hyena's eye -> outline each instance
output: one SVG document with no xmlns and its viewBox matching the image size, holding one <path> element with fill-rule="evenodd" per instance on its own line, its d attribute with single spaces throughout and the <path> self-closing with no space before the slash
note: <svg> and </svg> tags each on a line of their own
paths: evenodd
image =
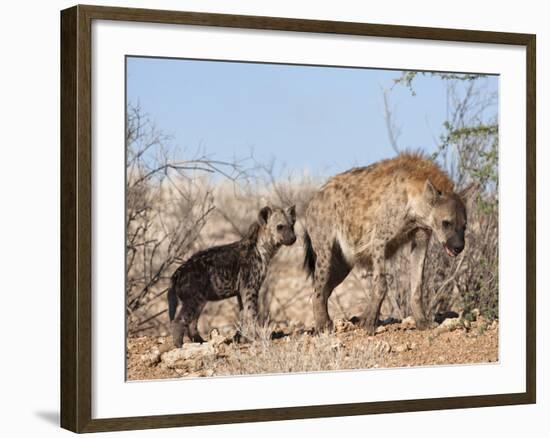
<svg viewBox="0 0 550 438">
<path fill-rule="evenodd" d="M 443 228 L 445 229 L 449 229 L 451 226 L 452 225 L 450 221 L 445 220 L 443 221 L 442 222 Z"/>
<path fill-rule="evenodd" d="M 278 231 L 282 231 L 284 229 L 284 225 L 280 224 L 276 226 L 277 230 Z"/>
</svg>

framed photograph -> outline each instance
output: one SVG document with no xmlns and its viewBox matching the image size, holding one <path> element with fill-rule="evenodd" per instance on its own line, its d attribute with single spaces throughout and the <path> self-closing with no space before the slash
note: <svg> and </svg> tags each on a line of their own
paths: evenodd
<svg viewBox="0 0 550 438">
<path fill-rule="evenodd" d="M 536 361 L 535 340 L 535 35 L 436 28 L 88 6 L 76 6 L 61 12 L 61 426 L 77 433 L 535 403 Z"/>
</svg>

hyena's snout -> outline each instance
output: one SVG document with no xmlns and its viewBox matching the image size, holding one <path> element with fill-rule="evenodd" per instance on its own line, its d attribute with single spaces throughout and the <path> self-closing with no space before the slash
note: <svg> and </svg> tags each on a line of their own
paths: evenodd
<svg viewBox="0 0 550 438">
<path fill-rule="evenodd" d="M 458 256 L 464 249 L 465 245 L 464 236 L 455 235 L 447 240 L 444 245 L 446 251 L 449 256 L 454 257 Z"/>
<path fill-rule="evenodd" d="M 284 245 L 288 246 L 292 245 L 296 242 L 297 238 L 295 233 L 293 229 L 292 229 L 287 232 L 283 234 L 283 237 L 282 241 Z"/>
</svg>

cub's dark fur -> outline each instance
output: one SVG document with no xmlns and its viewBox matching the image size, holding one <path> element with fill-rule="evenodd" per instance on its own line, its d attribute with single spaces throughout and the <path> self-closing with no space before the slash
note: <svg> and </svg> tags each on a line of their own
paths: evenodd
<svg viewBox="0 0 550 438">
<path fill-rule="evenodd" d="M 259 211 L 257 222 L 251 225 L 246 236 L 239 241 L 230 244 L 214 247 L 198 252 L 178 268 L 173 275 L 167 296 L 174 343 L 178 348 L 182 345 L 185 334 L 194 342 L 204 342 L 197 330 L 197 322 L 207 301 L 215 301 L 237 296 L 244 318 L 256 322 L 258 315 L 258 294 L 267 273 L 269 262 L 282 245 L 292 245 L 296 240 L 294 229 L 296 218 L 294 205 L 286 209 L 266 207 Z"/>
</svg>

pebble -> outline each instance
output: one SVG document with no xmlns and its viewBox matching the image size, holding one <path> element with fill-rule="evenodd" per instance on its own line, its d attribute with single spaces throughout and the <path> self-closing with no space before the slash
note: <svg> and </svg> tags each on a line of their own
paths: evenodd
<svg viewBox="0 0 550 438">
<path fill-rule="evenodd" d="M 402 320 L 400 327 L 403 329 L 412 329 L 416 328 L 416 323 L 413 317 L 411 316 L 409 316 Z"/>
<path fill-rule="evenodd" d="M 160 362 L 161 358 L 161 354 L 158 348 L 154 347 L 152 351 L 145 353 L 140 356 L 140 360 L 148 366 L 153 366 Z"/>
<path fill-rule="evenodd" d="M 409 345 L 407 344 L 402 344 L 395 346 L 392 350 L 398 353 L 402 353 L 405 352 L 409 350 Z"/>
</svg>

